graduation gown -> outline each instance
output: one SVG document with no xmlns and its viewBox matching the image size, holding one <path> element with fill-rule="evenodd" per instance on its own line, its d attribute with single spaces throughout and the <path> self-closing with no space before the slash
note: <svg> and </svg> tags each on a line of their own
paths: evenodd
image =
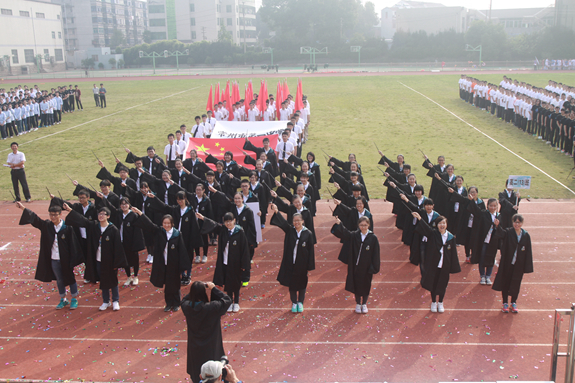
<svg viewBox="0 0 575 383">
<path fill-rule="evenodd" d="M 351 171 L 346 171 L 342 169 L 337 166 L 333 166 L 334 172 L 342 176 L 346 181 L 350 181 L 351 179 Z M 364 186 L 366 190 L 366 194 L 368 194 L 367 192 L 367 188 L 363 177 L 360 173 L 357 180 L 360 183 Z M 333 182 L 333 174 L 330 178 L 329 182 Z"/>
<path fill-rule="evenodd" d="M 235 224 L 231 237 L 226 226 L 209 219 L 204 219 L 204 223 L 202 230 L 202 234 L 213 233 L 218 234 L 218 254 L 213 279 L 213 283 L 218 286 L 225 286 L 226 291 L 239 291 L 242 286 L 242 282 L 250 280 L 250 271 L 251 267 L 249 246 L 247 238 L 244 231 L 241 226 Z M 228 244 L 227 267 L 224 263 L 224 251 Z"/>
<path fill-rule="evenodd" d="M 197 177 L 203 180 L 205 180 L 205 173 L 211 170 L 208 165 L 204 162 L 199 160 L 197 157 L 195 162 L 190 157 L 182 162 L 183 166 L 189 171 Z"/>
<path fill-rule="evenodd" d="M 257 147 L 248 140 L 245 141 L 243 148 L 244 150 L 249 151 L 256 153 L 256 159 L 259 159 L 261 153 L 264 152 L 266 153 L 267 160 L 270 164 L 272 169 L 271 173 L 273 177 L 276 177 L 279 173 L 277 166 L 278 161 L 274 150 L 270 147 L 267 152 L 264 147 Z"/>
<path fill-rule="evenodd" d="M 410 214 L 406 214 L 403 226 L 402 238 L 402 242 L 406 245 L 411 246 L 412 245 L 415 233 L 415 229 L 417 224 L 417 219 Z M 421 201 L 417 200 L 417 197 L 414 195 L 408 197 L 410 203 L 406 203 L 404 206 L 411 212 L 417 212 L 421 214 L 426 214 L 423 203 L 427 199 L 424 195 Z"/>
<path fill-rule="evenodd" d="M 236 192 L 238 187 L 240 187 L 241 181 L 240 179 L 235 177 L 230 177 L 225 171 L 221 173 L 215 172 L 215 180 L 221 185 L 221 190 L 229 199 L 233 199 L 234 195 Z"/>
<path fill-rule="evenodd" d="M 154 260 L 150 277 L 150 281 L 152 285 L 158 288 L 165 287 L 166 294 L 179 293 L 181 284 L 180 274 L 191 267 L 191 261 L 183 240 L 181 233 L 174 227 L 171 239 L 167 239 L 166 231 L 162 227 L 155 224 L 142 214 L 138 218 L 135 222 L 135 225 L 154 237 L 154 249 L 153 254 Z M 167 265 L 164 256 L 164 252 L 167 244 Z"/>
<path fill-rule="evenodd" d="M 448 219 L 448 230 L 455 235 L 457 244 L 463 244 L 461 238 L 464 234 L 463 233 L 468 221 L 463 221 L 463 218 L 467 209 L 467 205 L 469 201 L 467 197 L 468 193 L 466 188 L 462 186 L 462 191 L 460 195 L 456 186 L 455 185 L 453 193 L 450 193 L 449 207 Z"/>
<path fill-rule="evenodd" d="M 28 209 L 24 209 L 20 220 L 19 225 L 23 225 L 30 224 L 41 231 L 40 244 L 40 248 L 35 275 L 35 279 L 44 282 L 50 282 L 56 280 L 55 274 L 53 273 L 51 261 L 52 248 L 56 235 L 54 224 L 49 220 L 41 220 L 35 213 Z M 59 255 L 63 278 L 65 285 L 70 285 L 76 283 L 74 272 L 74 267 L 84 262 L 84 257 L 76 236 L 72 227 L 63 223 L 57 235 Z"/>
<path fill-rule="evenodd" d="M 301 182 L 296 182 L 288 178 L 284 178 L 285 183 L 277 189 L 277 194 L 286 198 L 291 201 L 293 197 L 297 192 L 297 188 L 299 185 L 303 185 Z M 308 184 L 304 186 L 305 193 L 303 203 L 311 212 L 314 217 L 316 213 L 316 201 L 315 197 L 317 193 L 311 184 L 308 181 Z M 290 195 L 289 190 L 286 194 L 286 188 L 291 188 L 293 191 L 293 195 Z"/>
<path fill-rule="evenodd" d="M 491 237 L 485 254 L 484 265 L 486 267 L 490 267 L 494 265 L 497 252 L 499 245 L 499 241 L 494 234 L 495 234 L 496 228 L 492 220 L 489 210 L 485 209 L 481 210 L 477 204 L 469 203 L 468 208 L 474 216 L 474 223 L 472 231 L 472 245 L 473 247 L 471 261 L 472 264 L 478 264 L 480 259 L 482 248 L 486 237 L 490 229 L 493 228 Z M 475 219 L 480 220 L 476 229 Z M 496 213 L 495 215 L 498 220 L 500 218 L 500 214 Z"/>
<path fill-rule="evenodd" d="M 389 166 L 386 170 L 387 173 L 393 174 L 397 173 L 402 174 L 403 172 L 403 166 L 400 167 L 399 164 L 390 160 L 385 156 L 383 156 L 378 163 L 380 165 L 384 165 L 384 167 L 386 162 Z M 390 202 L 396 202 L 397 198 L 399 198 L 396 191 L 388 186 L 385 199 Z M 391 169 L 394 172 L 390 172 Z"/>
<path fill-rule="evenodd" d="M 189 295 L 185 296 L 182 301 L 181 307 L 186 319 L 188 336 L 187 351 L 187 373 L 191 376 L 191 380 L 195 383 L 200 383 L 200 378 L 201 366 L 206 362 L 212 360 L 219 361 L 222 356 L 226 355 L 223 346 L 221 327 L 221 316 L 225 315 L 232 302 L 231 298 L 216 288 L 212 288 L 210 302 L 192 302 Z"/>
<path fill-rule="evenodd" d="M 215 157 L 210 154 L 209 153 L 205 160 L 206 163 L 211 163 L 215 165 L 216 165 L 218 161 L 222 161 L 224 165 L 224 171 L 227 173 L 231 173 L 234 177 L 239 178 L 240 178 L 240 170 L 235 160 L 230 161 L 230 163 L 226 163 L 225 160 L 219 160 Z"/>
<path fill-rule="evenodd" d="M 88 247 L 86 257 L 86 264 L 90 264 L 89 269 L 87 266 L 84 278 L 91 281 L 97 281 L 96 258 L 98 248 L 101 241 L 101 267 L 99 276 L 100 286 L 102 290 L 110 289 L 118 285 L 117 268 L 127 268 L 127 262 L 123 246 L 118 229 L 111 221 L 102 234 L 99 221 L 90 221 L 75 211 L 71 211 L 66 218 L 66 223 L 68 224 L 86 228 L 88 239 Z"/>
<path fill-rule="evenodd" d="M 72 209 L 82 215 L 86 218 L 91 221 L 97 221 L 97 213 L 95 205 L 90 201 L 88 203 L 88 207 L 85 213 L 82 204 L 79 203 L 69 204 Z M 73 226 L 73 229 L 79 242 L 83 255 L 87 254 L 87 238 L 82 237 L 82 232 L 87 237 L 85 229 L 81 229 L 78 227 Z M 50 201 L 50 206 L 56 205 L 62 207 L 65 201 L 60 198 L 55 197 Z"/>
<path fill-rule="evenodd" d="M 161 178 L 162 169 L 159 165 L 155 160 L 158 158 L 163 165 L 164 160 L 156 154 L 151 160 L 147 155 L 143 157 L 137 157 L 131 152 L 127 154 L 125 162 L 128 163 L 135 163 L 137 159 L 142 159 L 142 166 L 148 173 L 150 168 L 151 163 L 152 170 L 149 174 L 153 175 L 159 178 Z"/>
<path fill-rule="evenodd" d="M 352 194 L 352 188 L 353 184 L 352 182 L 345 179 L 344 177 L 337 173 L 333 173 L 332 176 L 333 180 L 339 184 L 341 189 L 342 187 L 347 194 Z M 361 195 L 366 198 L 367 201 L 369 201 L 369 197 L 366 190 L 365 186 L 358 181 L 358 184 L 361 188 Z"/>
<path fill-rule="evenodd" d="M 283 255 L 277 278 L 278 282 L 283 286 L 288 286 L 290 291 L 299 291 L 305 289 L 308 283 L 308 272 L 315 269 L 314 247 L 315 241 L 313 233 L 304 226 L 301 232 L 298 240 L 296 229 L 291 225 L 278 213 L 273 215 L 270 221 L 271 225 L 277 226 L 285 233 Z M 296 248 L 297 243 L 296 258 L 294 263 L 294 248 Z"/>
<path fill-rule="evenodd" d="M 433 174 L 433 179 L 437 181 L 437 187 L 435 191 L 435 198 L 433 198 L 434 204 L 434 209 L 441 215 L 448 217 L 450 212 L 449 208 L 449 204 L 451 195 L 448 190 L 449 187 L 455 189 L 457 188 L 455 184 L 455 180 L 456 176 L 454 175 L 450 178 L 447 172 L 439 172 L 434 169 L 430 169 L 428 174 Z M 442 180 L 437 180 L 435 177 L 435 174 L 439 174 Z"/>
<path fill-rule="evenodd" d="M 422 240 L 425 235 L 418 231 L 417 227 L 420 221 L 416 225 L 415 230 L 410 248 L 410 262 L 415 265 L 419 265 L 421 260 L 421 255 L 420 248 Z M 439 216 L 438 212 L 433 211 L 431 218 L 427 215 L 426 209 L 423 209 L 418 212 L 427 225 L 433 229 L 437 228 L 436 227 L 436 220 Z M 428 241 L 429 243 L 429 236 Z"/>
<path fill-rule="evenodd" d="M 339 218 L 347 229 L 348 227 L 350 231 L 356 231 L 358 228 L 359 212 L 355 206 L 351 208 L 347 206 L 342 203 L 342 204 L 336 206 L 332 215 Z M 372 214 L 368 210 L 364 209 L 364 216 L 370 219 L 369 230 L 373 232 L 374 228 Z"/>
<path fill-rule="evenodd" d="M 297 211 L 296 207 L 292 204 L 287 204 L 279 198 L 275 198 L 273 202 L 275 203 L 278 208 L 278 210 L 286 214 L 288 224 L 293 225 L 293 216 Z M 307 207 L 303 206 L 302 209 L 301 214 L 304 221 L 304 225 L 307 229 L 311 231 L 315 241 L 315 229 L 314 225 L 313 216 L 311 212 Z"/>
<path fill-rule="evenodd" d="M 500 225 L 504 229 L 513 227 L 512 218 L 518 211 L 512 207 L 516 205 L 518 206 L 522 198 L 517 198 L 517 197 L 514 191 L 512 192 L 510 198 L 505 190 L 499 193 L 500 212 L 501 216 L 500 221 Z"/>
<path fill-rule="evenodd" d="M 469 205 L 472 203 L 468 198 L 464 198 L 457 193 L 453 193 L 452 198 L 456 201 L 460 202 L 460 209 L 464 209 L 461 213 L 459 229 L 456 232 L 456 240 L 458 244 L 464 245 L 474 251 L 474 242 L 477 241 L 477 233 L 480 223 L 479 218 L 471 217 L 472 215 Z M 480 210 L 484 210 L 486 209 L 484 201 L 478 198 L 477 202 L 472 202 L 477 204 Z M 469 223 L 470 219 L 473 219 L 471 228 L 469 227 Z"/>
<path fill-rule="evenodd" d="M 223 193 L 219 192 L 213 194 L 212 198 L 215 204 L 222 206 L 224 212 L 231 212 L 236 220 L 236 223 L 242 227 L 246 236 L 249 245 L 255 249 L 258 245 L 253 212 L 245 203 L 242 210 L 239 214 L 236 205 L 229 200 L 227 198 Z M 247 202 L 258 202 L 255 196 L 251 201 L 249 197 Z"/>
<path fill-rule="evenodd" d="M 355 207 L 357 199 L 352 195 L 354 194 L 346 194 L 340 187 L 332 197 L 341 201 L 342 201 L 342 203 L 351 208 Z M 370 210 L 369 208 L 369 204 L 366 200 L 366 203 L 364 207 L 366 210 Z"/>
<path fill-rule="evenodd" d="M 422 165 L 425 169 L 428 169 L 428 173 L 426 175 L 432 178 L 432 182 L 429 191 L 429 197 L 435 202 L 437 196 L 438 190 L 442 187 L 440 184 L 441 182 L 434 177 L 435 172 L 442 173 L 445 169 L 445 165 L 442 170 L 439 164 L 435 164 L 431 169 L 428 165 L 432 163 L 427 158 Z"/>
<path fill-rule="evenodd" d="M 135 183 L 136 187 L 131 186 L 134 190 L 139 191 L 139 184 L 144 181 L 140 178 L 143 173 L 141 173 L 135 168 L 128 168 L 128 170 L 129 178 L 133 180 Z M 119 173 L 119 168 L 125 166 L 125 165 L 120 162 L 118 164 L 117 162 L 115 169 L 114 168 L 114 173 Z M 143 169 L 144 171 L 145 173 L 145 169 Z"/>
<path fill-rule="evenodd" d="M 136 190 L 137 188 L 136 182 L 132 179 L 128 178 L 124 181 L 119 177 L 115 177 L 103 166 L 95 177 L 101 180 L 108 180 L 112 183 L 113 187 L 113 192 L 120 197 L 128 197 L 131 202 L 133 197 L 132 190 Z M 122 182 L 131 187 L 129 188 L 122 186 Z"/>
<path fill-rule="evenodd" d="M 268 208 L 269 198 L 270 198 L 268 189 L 258 181 L 255 188 L 255 190 L 250 183 L 250 192 L 256 197 L 258 201 L 261 214 L 261 223 L 265 225 L 265 219 L 267 212 Z"/>
<path fill-rule="evenodd" d="M 436 229 L 432 229 L 424 220 L 419 220 L 416 229 L 421 235 L 425 235 L 428 239 L 425 255 L 425 260 L 424 273 L 421 280 L 421 286 L 428 291 L 441 295 L 445 294 L 446 288 L 449 282 L 450 274 L 459 273 L 461 270 L 458 259 L 455 238 L 451 233 L 447 232 L 447 242 L 444 245 L 440 232 Z M 437 268 L 441 258 L 441 250 L 443 247 L 443 264 L 441 268 Z M 439 279 L 435 287 L 434 284 L 436 273 L 440 273 Z"/>
<path fill-rule="evenodd" d="M 347 230 L 344 226 L 335 224 L 331 229 L 331 233 L 342 240 L 344 244 L 340 252 L 338 259 L 342 262 L 347 265 L 348 269 L 345 286 L 345 290 L 360 296 L 365 296 L 369 295 L 371 288 L 372 276 L 380 272 L 380 249 L 377 237 L 370 230 L 363 241 L 360 229 L 353 231 Z"/>
<path fill-rule="evenodd" d="M 78 194 L 81 190 L 85 190 L 89 192 L 90 196 L 95 202 L 96 206 L 96 210 L 104 206 L 105 206 L 102 202 L 100 197 L 98 197 L 95 191 L 88 188 L 82 185 L 78 184 L 75 190 L 73 191 L 73 195 L 78 196 Z M 108 200 L 114 207 L 119 208 L 120 202 L 120 197 L 112 191 L 110 191 L 107 197 L 103 197 L 108 199 Z"/>
<path fill-rule="evenodd" d="M 529 233 L 522 229 L 521 240 L 518 242 L 516 233 L 514 228 L 503 229 L 500 224 L 497 228 L 495 234 L 502 242 L 500 263 L 493 286 L 493 290 L 502 291 L 507 281 L 511 280 L 508 293 L 513 296 L 519 294 L 521 282 L 524 274 L 533 272 L 533 261 L 531 241 Z M 515 252 L 517 252 L 516 261 L 512 270 L 511 265 Z"/>
<path fill-rule="evenodd" d="M 182 188 L 191 192 L 195 192 L 195 185 L 203 180 L 192 173 L 188 174 L 183 168 L 180 173 L 176 168 L 169 168 L 165 165 L 161 163 L 162 171 L 167 170 L 171 173 L 171 178 L 174 182 L 176 184 Z"/>
<path fill-rule="evenodd" d="M 393 203 L 392 213 L 397 214 L 403 209 L 402 205 L 402 201 L 400 197 L 400 191 L 390 186 L 390 182 L 394 182 L 398 188 L 402 185 L 408 185 L 408 177 L 403 173 L 398 173 L 394 172 L 390 167 L 386 171 L 390 176 L 384 181 L 383 185 L 388 188 L 388 192 L 386 196 L 387 200 Z"/>
<path fill-rule="evenodd" d="M 351 171 L 351 162 L 347 161 L 344 162 L 334 157 L 330 157 L 332 158 L 328 160 L 328 165 L 329 167 L 329 162 L 332 162 L 337 166 L 341 168 L 345 171 Z M 361 167 L 358 162 L 358 173 L 361 174 Z"/>
</svg>

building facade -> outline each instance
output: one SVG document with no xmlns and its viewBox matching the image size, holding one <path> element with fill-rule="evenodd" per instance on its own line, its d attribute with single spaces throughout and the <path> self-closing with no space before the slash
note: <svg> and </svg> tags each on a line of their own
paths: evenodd
<svg viewBox="0 0 575 383">
<path fill-rule="evenodd" d="M 241 44 L 252 45 L 256 43 L 256 9 L 255 0 L 148 0 L 149 28 L 152 34 L 153 41 L 166 40 L 178 40 L 185 43 L 191 43 L 205 41 L 218 41 L 218 34 L 222 27 L 231 34 L 232 39 L 235 44 Z"/>
<path fill-rule="evenodd" d="M 37 73 L 38 69 L 43 72 L 65 69 L 65 51 L 60 7 L 50 3 L 28 0 L 0 0 L 0 23 L 4 34 L 0 42 L 0 58 L 2 62 L 1 72 L 7 74 Z"/>
</svg>

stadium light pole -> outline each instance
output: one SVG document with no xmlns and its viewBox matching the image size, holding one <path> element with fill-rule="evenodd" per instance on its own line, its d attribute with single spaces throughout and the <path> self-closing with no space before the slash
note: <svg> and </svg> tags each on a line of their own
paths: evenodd
<svg viewBox="0 0 575 383">
<path fill-rule="evenodd" d="M 480 67 L 482 63 L 482 45 L 478 45 L 477 47 L 474 47 L 468 44 L 466 44 L 466 46 L 465 50 L 468 51 L 472 51 L 479 52 L 479 63 L 478 67 Z"/>
<path fill-rule="evenodd" d="M 350 48 L 351 52 L 357 52 L 358 54 L 358 65 L 361 66 L 361 54 L 360 52 L 362 47 L 360 46 L 351 46 Z"/>
<path fill-rule="evenodd" d="M 262 53 L 271 53 L 271 66 L 275 65 L 273 63 L 273 48 L 267 47 L 263 47 L 262 49 Z"/>
</svg>

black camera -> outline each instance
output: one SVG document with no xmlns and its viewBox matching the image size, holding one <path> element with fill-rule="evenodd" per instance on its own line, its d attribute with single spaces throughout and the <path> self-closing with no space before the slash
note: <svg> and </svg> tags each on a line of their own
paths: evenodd
<svg viewBox="0 0 575 383">
<path fill-rule="evenodd" d="M 225 379 L 227 376 L 227 371 L 225 368 L 225 366 L 229 364 L 229 360 L 228 359 L 225 355 L 221 357 L 220 361 L 223 365 L 221 377 L 222 377 L 222 381 L 225 381 Z"/>
</svg>

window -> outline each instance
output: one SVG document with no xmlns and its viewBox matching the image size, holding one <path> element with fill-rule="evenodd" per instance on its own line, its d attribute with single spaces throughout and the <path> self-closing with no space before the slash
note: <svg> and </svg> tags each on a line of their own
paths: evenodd
<svg viewBox="0 0 575 383">
<path fill-rule="evenodd" d="M 232 19 L 231 18 L 227 18 L 227 24 L 228 26 L 232 26 Z"/>
<path fill-rule="evenodd" d="M 192 2 L 190 5 L 190 12 L 195 12 L 195 6 Z"/>
<path fill-rule="evenodd" d="M 62 39 L 62 33 L 60 32 L 58 32 L 58 38 L 61 39 Z"/>
<path fill-rule="evenodd" d="M 149 19 L 149 23 L 150 27 L 159 26 L 165 26 L 166 24 L 165 19 Z"/>
<path fill-rule="evenodd" d="M 166 40 L 166 32 L 151 32 L 151 36 L 152 40 Z"/>
<path fill-rule="evenodd" d="M 196 38 L 196 31 L 191 31 L 191 36 L 192 40 L 195 40 Z"/>
<path fill-rule="evenodd" d="M 64 61 L 63 58 L 63 50 L 61 49 L 55 49 L 55 61 Z"/>
<path fill-rule="evenodd" d="M 149 5 L 149 13 L 165 13 L 165 10 L 164 5 Z"/>
<path fill-rule="evenodd" d="M 217 4 L 217 12 L 221 12 L 221 5 L 219 4 Z"/>
<path fill-rule="evenodd" d="M 232 6 L 230 5 L 226 5 L 226 11 L 227 13 L 231 13 L 232 11 Z"/>
<path fill-rule="evenodd" d="M 30 17 L 30 13 L 27 11 L 19 11 L 20 16 L 25 17 Z"/>
<path fill-rule="evenodd" d="M 194 26 L 196 25 L 195 18 L 191 18 L 190 20 L 191 24 L 189 25 Z"/>
<path fill-rule="evenodd" d="M 92 55 L 92 60 L 93 58 L 94 62 L 98 62 L 99 60 L 98 55 Z"/>
<path fill-rule="evenodd" d="M 24 49 L 25 58 L 25 62 L 28 63 L 33 63 L 35 62 L 34 57 L 34 50 L 32 49 Z"/>
<path fill-rule="evenodd" d="M 12 10 L 10 9 L 1 9 L 0 12 L 3 15 L 12 15 Z"/>
<path fill-rule="evenodd" d="M 45 18 L 45 14 L 43 13 L 39 13 L 37 11 L 36 15 L 36 18 Z"/>
<path fill-rule="evenodd" d="M 12 56 L 12 63 L 14 64 L 18 64 L 19 62 L 18 55 L 18 51 L 17 49 L 13 49 L 11 50 Z"/>
<path fill-rule="evenodd" d="M 220 18 L 217 18 L 217 24 L 219 27 L 220 23 Z"/>
<path fill-rule="evenodd" d="M 58 20 L 60 20 L 60 14 L 58 14 L 57 17 Z"/>
<path fill-rule="evenodd" d="M 52 38 L 55 39 L 56 37 L 56 35 L 54 31 L 52 31 L 51 34 L 52 34 Z"/>
</svg>

